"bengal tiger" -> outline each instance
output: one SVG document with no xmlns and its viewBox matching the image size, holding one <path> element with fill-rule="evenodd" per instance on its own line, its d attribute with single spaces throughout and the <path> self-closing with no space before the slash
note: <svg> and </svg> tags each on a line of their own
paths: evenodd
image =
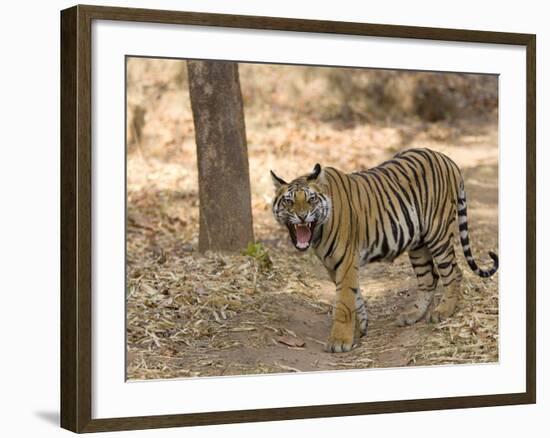
<svg viewBox="0 0 550 438">
<path fill-rule="evenodd" d="M 472 271 L 481 277 L 491 277 L 498 269 L 498 255 L 489 251 L 494 265 L 489 269 L 481 269 L 474 260 L 469 242 L 466 198 L 462 174 L 456 163 L 442 153 L 427 149 L 409 149 L 399 153 L 389 160 L 371 169 L 347 174 L 335 168 L 316 165 L 310 174 L 296 178 L 288 183 L 271 171 L 276 192 L 271 209 L 278 223 L 287 227 L 292 242 L 297 250 L 304 251 L 311 247 L 327 270 L 331 279 L 335 283 L 337 296 L 333 312 L 331 332 L 325 348 L 329 352 L 346 352 L 352 349 L 355 339 L 366 335 L 368 323 L 367 311 L 359 286 L 359 266 L 376 261 L 391 261 L 407 250 L 418 284 L 418 291 L 416 300 L 398 316 L 396 322 L 401 326 L 414 324 L 425 316 L 436 323 L 453 315 L 461 294 L 462 273 L 455 257 L 453 238 L 457 219 L 460 240 L 465 258 Z M 442 298 L 433 311 L 427 316 L 439 278 L 444 288 Z"/>
</svg>

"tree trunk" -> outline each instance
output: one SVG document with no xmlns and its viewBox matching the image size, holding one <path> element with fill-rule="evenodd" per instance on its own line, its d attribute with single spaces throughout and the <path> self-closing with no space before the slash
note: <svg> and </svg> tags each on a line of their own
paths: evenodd
<svg viewBox="0 0 550 438">
<path fill-rule="evenodd" d="M 243 107 L 237 63 L 214 61 L 187 61 L 191 105 L 193 113 L 197 151 L 199 182 L 200 228 L 199 233 L 199 251 L 203 252 L 207 250 L 236 251 L 245 248 L 249 242 L 254 241 L 252 221 L 248 157 Z"/>
</svg>

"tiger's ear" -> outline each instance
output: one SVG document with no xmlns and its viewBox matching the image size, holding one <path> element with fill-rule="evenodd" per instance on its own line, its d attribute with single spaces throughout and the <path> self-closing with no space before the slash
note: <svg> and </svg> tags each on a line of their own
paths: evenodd
<svg viewBox="0 0 550 438">
<path fill-rule="evenodd" d="M 321 167 L 319 163 L 316 163 L 313 170 L 306 178 L 309 182 L 310 181 L 317 179 L 321 171 Z"/>
<path fill-rule="evenodd" d="M 271 169 L 270 171 L 271 177 L 276 190 L 280 188 L 283 185 L 287 185 L 287 182 L 286 182 L 281 178 L 276 175 Z"/>
<path fill-rule="evenodd" d="M 313 171 L 305 178 L 309 181 L 317 180 L 321 173 L 321 167 L 319 163 L 315 164 Z"/>
</svg>

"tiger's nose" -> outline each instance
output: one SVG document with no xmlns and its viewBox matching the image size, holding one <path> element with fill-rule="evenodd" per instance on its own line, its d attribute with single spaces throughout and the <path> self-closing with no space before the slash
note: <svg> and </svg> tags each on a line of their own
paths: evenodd
<svg viewBox="0 0 550 438">
<path fill-rule="evenodd" d="M 298 215 L 298 218 L 303 222 L 305 222 L 306 217 L 307 219 L 307 214 L 301 214 L 303 215 Z"/>
</svg>

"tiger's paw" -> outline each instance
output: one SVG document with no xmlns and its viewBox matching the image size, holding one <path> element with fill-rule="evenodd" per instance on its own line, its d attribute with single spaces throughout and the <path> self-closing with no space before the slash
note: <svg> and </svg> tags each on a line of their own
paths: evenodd
<svg viewBox="0 0 550 438">
<path fill-rule="evenodd" d="M 438 323 L 450 317 L 454 314 L 458 301 L 458 297 L 443 297 L 441 301 L 431 314 L 430 319 L 432 323 Z"/>
<path fill-rule="evenodd" d="M 397 326 L 401 327 L 410 325 L 414 324 L 420 320 L 426 313 L 426 309 L 421 309 L 418 305 L 414 305 L 404 310 L 401 314 L 400 312 L 395 322 Z"/>
<path fill-rule="evenodd" d="M 353 341 L 349 342 L 344 341 L 340 340 L 333 340 L 329 339 L 325 346 L 325 351 L 331 353 L 340 353 L 347 352 L 351 351 L 354 346 Z"/>
<path fill-rule="evenodd" d="M 353 325 L 337 324 L 333 327 L 330 337 L 325 345 L 325 352 L 335 353 L 350 352 L 354 345 L 354 329 Z"/>
</svg>

